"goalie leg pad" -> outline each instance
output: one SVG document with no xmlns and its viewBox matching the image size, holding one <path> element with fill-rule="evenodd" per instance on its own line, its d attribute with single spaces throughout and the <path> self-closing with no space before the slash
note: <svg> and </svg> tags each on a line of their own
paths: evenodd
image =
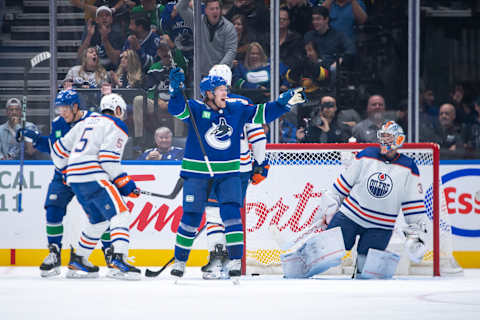
<svg viewBox="0 0 480 320">
<path fill-rule="evenodd" d="M 283 273 L 285 278 L 306 278 L 308 269 L 303 257 L 299 250 L 293 252 L 281 255 L 280 258 L 281 260 Z"/>
<path fill-rule="evenodd" d="M 308 270 L 306 276 L 309 277 L 324 272 L 330 268 L 341 264 L 341 259 L 345 254 L 345 248 L 342 233 L 339 227 L 326 231 L 314 234 L 314 236 L 307 240 L 304 247 L 299 250 L 304 258 Z"/>
<path fill-rule="evenodd" d="M 362 268 L 358 278 L 363 279 L 391 279 L 395 273 L 398 263 L 400 259 L 400 256 L 394 253 L 387 251 L 379 250 L 370 248 L 366 257 L 365 262 Z"/>
</svg>

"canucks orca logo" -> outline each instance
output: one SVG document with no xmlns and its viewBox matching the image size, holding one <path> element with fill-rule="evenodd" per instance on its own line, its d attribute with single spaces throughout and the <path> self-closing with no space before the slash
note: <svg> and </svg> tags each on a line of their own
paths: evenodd
<svg viewBox="0 0 480 320">
<path fill-rule="evenodd" d="M 233 132 L 233 128 L 226 122 L 225 118 L 221 117 L 218 124 L 212 123 L 212 126 L 206 131 L 205 135 L 205 139 L 209 146 L 216 149 L 220 150 L 224 150 L 230 147 L 231 143 L 230 137 L 232 136 Z"/>
<path fill-rule="evenodd" d="M 384 198 L 389 195 L 393 187 L 393 185 L 391 177 L 385 173 L 380 172 L 376 172 L 369 177 L 367 181 L 367 190 L 373 197 L 378 198 Z"/>
</svg>

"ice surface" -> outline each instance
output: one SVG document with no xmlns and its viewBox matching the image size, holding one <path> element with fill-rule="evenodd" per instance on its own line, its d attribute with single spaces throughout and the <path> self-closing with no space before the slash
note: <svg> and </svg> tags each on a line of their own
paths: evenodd
<svg viewBox="0 0 480 320">
<path fill-rule="evenodd" d="M 241 277 L 240 285 L 234 286 L 230 280 L 210 281 L 202 280 L 199 268 L 187 268 L 185 276 L 176 285 L 166 269 L 158 278 L 145 278 L 140 281 L 122 281 L 105 278 L 106 268 L 101 268 L 101 278 L 86 280 L 64 279 L 66 269 L 62 269 L 62 276 L 54 279 L 40 279 L 38 268 L 22 267 L 0 267 L 0 320 L 33 319 L 38 320 L 64 319 L 101 320 L 120 319 L 189 319 L 193 320 L 202 319 L 248 319 L 326 319 L 330 320 L 349 319 L 380 319 L 384 320 L 409 319 L 456 319 L 461 320 L 480 319 L 480 269 L 465 269 L 465 277 L 449 278 L 417 277 L 397 277 L 392 280 L 352 280 L 346 277 L 334 276 L 320 276 L 314 279 L 302 280 L 286 280 L 278 276 Z"/>
</svg>

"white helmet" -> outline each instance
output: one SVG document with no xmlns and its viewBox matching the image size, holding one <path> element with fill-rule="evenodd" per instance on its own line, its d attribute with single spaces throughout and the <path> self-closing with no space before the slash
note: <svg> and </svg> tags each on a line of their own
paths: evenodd
<svg viewBox="0 0 480 320">
<path fill-rule="evenodd" d="M 223 78 L 224 78 L 227 83 L 228 86 L 231 86 L 232 76 L 232 72 L 229 66 L 224 64 L 218 64 L 216 65 L 215 65 L 210 69 L 209 74 L 211 76 L 219 76 Z"/>
<path fill-rule="evenodd" d="M 377 137 L 379 140 L 382 152 L 383 153 L 389 152 L 389 151 L 397 149 L 401 147 L 405 141 L 406 137 L 401 126 L 394 121 L 386 121 L 382 126 L 377 132 Z"/>
<path fill-rule="evenodd" d="M 102 112 L 105 110 L 110 110 L 115 113 L 116 107 L 120 107 L 122 111 L 123 116 L 126 112 L 126 108 L 127 110 L 126 104 L 124 100 L 120 95 L 115 93 L 111 93 L 111 94 L 106 95 L 101 99 L 100 106 L 100 112 Z"/>
</svg>

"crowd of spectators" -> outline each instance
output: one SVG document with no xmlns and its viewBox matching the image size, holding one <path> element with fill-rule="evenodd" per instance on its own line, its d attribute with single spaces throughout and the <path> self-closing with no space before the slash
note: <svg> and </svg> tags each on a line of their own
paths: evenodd
<svg viewBox="0 0 480 320">
<path fill-rule="evenodd" d="M 193 0 L 166 1 L 154 0 L 70 0 L 72 5 L 85 11 L 85 26 L 78 52 L 78 65 L 72 66 L 65 77 L 64 85 L 82 89 L 99 89 L 106 85 L 113 89 L 137 89 L 129 103 L 127 124 L 135 143 L 139 144 L 135 159 L 146 146 L 156 143 L 156 147 L 141 155 L 141 159 L 158 159 L 157 153 L 150 153 L 159 148 L 159 134 L 180 138 L 186 135 L 184 124 L 167 113 L 169 80 L 168 75 L 172 68 L 179 67 L 185 71 L 187 89 L 193 85 Z M 355 73 L 361 60 L 358 44 L 363 25 L 369 22 L 369 9 L 373 1 L 363 0 L 282 0 L 279 17 L 280 53 L 280 91 L 299 86 L 304 87 L 308 100 L 302 107 L 296 108 L 280 119 L 280 142 L 296 143 L 335 142 L 376 142 L 376 131 L 385 120 L 395 120 L 405 126 L 407 114 L 400 101 L 388 101 L 389 97 L 380 89 L 363 90 L 363 99 L 357 99 L 353 105 L 345 103 L 339 83 L 345 78 L 339 71 Z M 225 64 L 231 67 L 233 76 L 231 90 L 251 98 L 256 104 L 270 100 L 270 24 L 269 1 L 257 0 L 204 0 L 202 4 L 202 38 L 199 45 L 200 74 L 205 76 L 214 64 Z M 465 98 L 463 84 L 454 84 L 449 100 L 438 106 L 432 88 L 422 88 L 420 99 L 422 129 L 421 140 L 438 142 L 442 148 L 442 156 L 446 158 L 460 158 L 480 152 L 480 98 L 471 103 Z M 8 108 L 15 108 L 7 104 L 8 123 L 2 125 L 1 146 L 5 146 L 9 131 L 15 123 Z M 2 159 L 14 159 L 13 153 L 2 149 Z"/>
</svg>

